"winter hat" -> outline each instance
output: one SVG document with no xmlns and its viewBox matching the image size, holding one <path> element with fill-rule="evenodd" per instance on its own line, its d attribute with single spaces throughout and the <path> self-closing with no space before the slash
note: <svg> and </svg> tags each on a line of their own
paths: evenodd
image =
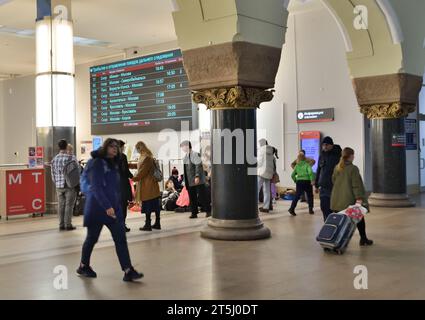
<svg viewBox="0 0 425 320">
<path fill-rule="evenodd" d="M 330 137 L 328 136 L 324 138 L 322 142 L 322 144 L 334 145 L 333 139 Z"/>
</svg>

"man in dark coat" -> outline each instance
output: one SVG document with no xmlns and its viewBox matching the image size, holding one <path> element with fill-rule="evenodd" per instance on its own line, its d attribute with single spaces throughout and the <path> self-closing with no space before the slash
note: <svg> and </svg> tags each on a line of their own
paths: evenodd
<svg viewBox="0 0 425 320">
<path fill-rule="evenodd" d="M 124 221 L 125 222 L 127 215 L 127 211 L 128 205 L 133 199 L 131 187 L 129 179 L 133 179 L 133 174 L 130 172 L 127 157 L 124 152 L 125 150 L 125 142 L 119 139 L 118 143 L 120 149 L 118 163 L 119 167 L 120 179 L 120 186 L 122 202 L 122 210 Z M 130 232 L 130 228 L 128 228 L 126 224 L 125 226 L 126 232 Z"/>
<path fill-rule="evenodd" d="M 184 182 L 188 192 L 189 193 L 190 203 L 192 213 L 190 218 L 197 218 L 199 204 L 206 212 L 206 217 L 211 217 L 211 205 L 209 201 L 205 184 L 206 182 L 205 172 L 204 171 L 200 154 L 192 150 L 192 146 L 190 141 L 183 141 L 180 146 L 186 154 L 183 160 L 184 166 Z"/>
<path fill-rule="evenodd" d="M 322 150 L 319 158 L 317 171 L 315 189 L 316 187 L 316 193 L 320 193 L 320 198 L 321 208 L 325 221 L 332 212 L 330 205 L 332 191 L 333 185 L 332 181 L 332 177 L 334 169 L 339 162 L 340 161 L 342 149 L 339 145 L 334 145 L 333 139 L 330 137 L 325 137 L 322 142 Z"/>
</svg>

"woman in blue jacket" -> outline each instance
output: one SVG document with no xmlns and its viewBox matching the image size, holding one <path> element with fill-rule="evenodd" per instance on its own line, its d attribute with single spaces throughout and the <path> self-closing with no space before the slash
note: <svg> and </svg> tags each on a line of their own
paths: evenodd
<svg viewBox="0 0 425 320">
<path fill-rule="evenodd" d="M 87 236 L 82 249 L 82 256 L 80 265 L 77 270 L 77 274 L 87 277 L 95 278 L 97 275 L 90 266 L 90 258 L 94 247 L 97 242 L 104 224 L 110 231 L 114 241 L 116 250 L 122 270 L 125 272 L 123 281 L 131 281 L 142 278 L 143 274 L 137 272 L 133 267 L 131 263 L 126 236 L 124 218 L 121 205 L 120 180 L 118 161 L 118 142 L 114 139 L 107 139 L 99 150 L 92 152 L 92 158 L 87 164 L 83 178 L 83 180 L 85 175 L 89 186 L 84 213 L 84 226 L 87 227 Z"/>
</svg>

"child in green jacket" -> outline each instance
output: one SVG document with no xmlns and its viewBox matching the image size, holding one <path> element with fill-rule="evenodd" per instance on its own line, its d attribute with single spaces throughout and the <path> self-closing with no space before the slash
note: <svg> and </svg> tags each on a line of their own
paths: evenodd
<svg viewBox="0 0 425 320">
<path fill-rule="evenodd" d="M 313 205 L 313 196 L 314 174 L 310 164 L 307 160 L 304 153 L 300 152 L 298 156 L 298 160 L 293 172 L 291 176 L 293 180 L 296 184 L 296 195 L 290 207 L 289 212 L 291 215 L 296 216 L 295 209 L 299 200 L 304 193 L 306 193 L 308 201 L 309 209 L 309 214 L 314 214 Z"/>
</svg>

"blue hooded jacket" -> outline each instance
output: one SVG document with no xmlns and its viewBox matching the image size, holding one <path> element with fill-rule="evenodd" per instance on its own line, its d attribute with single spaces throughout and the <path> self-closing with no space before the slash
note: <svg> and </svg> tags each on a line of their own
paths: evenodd
<svg viewBox="0 0 425 320">
<path fill-rule="evenodd" d="M 102 157 L 98 150 L 91 152 L 92 158 L 88 174 L 88 178 L 90 183 L 90 191 L 86 196 L 86 201 L 84 211 L 84 226 L 89 226 L 95 224 L 110 224 L 124 221 L 121 206 L 120 177 L 118 163 Z M 112 207 L 115 211 L 116 219 L 110 217 L 106 214 L 106 210 Z"/>
</svg>

